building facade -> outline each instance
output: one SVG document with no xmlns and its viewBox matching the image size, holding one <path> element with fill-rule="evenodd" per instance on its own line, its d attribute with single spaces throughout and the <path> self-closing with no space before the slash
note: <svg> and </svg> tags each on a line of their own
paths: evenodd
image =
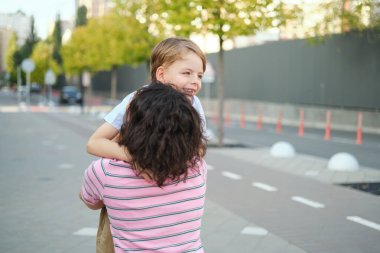
<svg viewBox="0 0 380 253">
<path fill-rule="evenodd" d="M 86 6 L 87 10 L 87 17 L 90 18 L 95 17 L 99 17 L 103 16 L 111 10 L 114 5 L 113 1 L 111 0 L 76 0 L 76 9 L 77 9 L 81 6 Z"/>
<path fill-rule="evenodd" d="M 13 30 L 17 35 L 17 39 L 18 37 L 17 43 L 19 46 L 23 45 L 29 34 L 30 29 L 31 25 L 31 17 L 20 11 L 15 12 L 17 13 L 0 13 L 0 28 L 3 28 Z"/>
<path fill-rule="evenodd" d="M 0 73 L 5 72 L 6 70 L 6 53 L 8 45 L 9 40 L 13 32 L 15 32 L 17 36 L 17 45 L 19 46 L 23 45 L 29 34 L 30 29 L 31 25 L 31 17 L 27 15 L 20 11 L 15 12 L 17 13 L 0 13 Z"/>
</svg>

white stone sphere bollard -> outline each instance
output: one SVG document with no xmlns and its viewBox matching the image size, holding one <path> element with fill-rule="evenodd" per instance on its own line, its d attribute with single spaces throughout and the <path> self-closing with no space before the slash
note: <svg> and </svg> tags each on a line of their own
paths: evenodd
<svg viewBox="0 0 380 253">
<path fill-rule="evenodd" d="M 205 132 L 205 136 L 208 141 L 215 141 L 216 139 L 216 137 L 214 133 L 211 129 L 207 128 Z"/>
<path fill-rule="evenodd" d="M 270 152 L 271 156 L 275 157 L 290 158 L 295 156 L 295 150 L 293 146 L 290 143 L 281 141 L 272 145 Z"/>
<path fill-rule="evenodd" d="M 359 164 L 356 158 L 352 155 L 348 153 L 342 152 L 341 152 L 332 156 L 329 160 L 328 165 L 328 169 L 338 171 L 355 171 L 359 170 Z"/>
</svg>

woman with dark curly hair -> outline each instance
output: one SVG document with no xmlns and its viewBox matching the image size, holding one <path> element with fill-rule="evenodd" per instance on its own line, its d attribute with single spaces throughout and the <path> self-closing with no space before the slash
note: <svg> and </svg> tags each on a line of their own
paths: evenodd
<svg viewBox="0 0 380 253">
<path fill-rule="evenodd" d="M 203 159 L 206 149 L 206 140 L 203 134 L 201 119 L 187 97 L 170 86 L 158 83 L 153 85 L 146 86 L 138 90 L 127 110 L 118 141 L 119 145 L 127 148 L 132 158 L 131 162 L 107 159 L 100 159 L 92 163 L 85 172 L 80 197 L 90 209 L 99 209 L 105 206 L 107 210 L 111 225 L 111 230 L 115 252 L 132 252 L 136 251 L 151 252 L 203 252 L 200 236 L 201 222 L 204 206 L 206 186 L 206 164 Z"/>
</svg>

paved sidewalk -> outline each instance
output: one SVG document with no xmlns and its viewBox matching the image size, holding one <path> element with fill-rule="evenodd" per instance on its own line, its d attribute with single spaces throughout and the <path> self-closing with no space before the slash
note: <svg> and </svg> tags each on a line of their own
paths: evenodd
<svg viewBox="0 0 380 253">
<path fill-rule="evenodd" d="M 270 149 L 266 148 L 255 149 L 239 148 L 225 148 L 218 151 L 223 154 L 238 159 L 279 171 L 308 178 L 317 180 L 321 182 L 333 184 L 354 183 L 361 183 L 380 182 L 380 170 L 361 166 L 358 171 L 335 171 L 327 168 L 328 160 L 309 155 L 297 154 L 293 157 L 289 158 L 280 158 L 271 156 Z"/>
</svg>

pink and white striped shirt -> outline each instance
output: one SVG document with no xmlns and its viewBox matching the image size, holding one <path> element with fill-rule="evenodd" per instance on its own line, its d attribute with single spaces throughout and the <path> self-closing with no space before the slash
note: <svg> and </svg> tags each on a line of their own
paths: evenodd
<svg viewBox="0 0 380 253">
<path fill-rule="evenodd" d="M 106 159 L 100 159 L 93 162 L 85 171 L 82 188 L 82 194 L 84 201 L 91 205 L 103 201 L 106 206 L 111 225 L 111 231 L 116 252 L 140 252 L 145 253 L 154 252 L 177 253 L 194 252 L 199 253 L 204 252 L 200 238 L 201 222 L 204 210 L 207 171 L 205 160 L 200 160 L 198 171 L 190 169 L 186 181 L 176 181 L 166 182 L 164 186 L 160 188 L 156 184 L 136 175 L 128 163 L 121 161 Z"/>
</svg>

